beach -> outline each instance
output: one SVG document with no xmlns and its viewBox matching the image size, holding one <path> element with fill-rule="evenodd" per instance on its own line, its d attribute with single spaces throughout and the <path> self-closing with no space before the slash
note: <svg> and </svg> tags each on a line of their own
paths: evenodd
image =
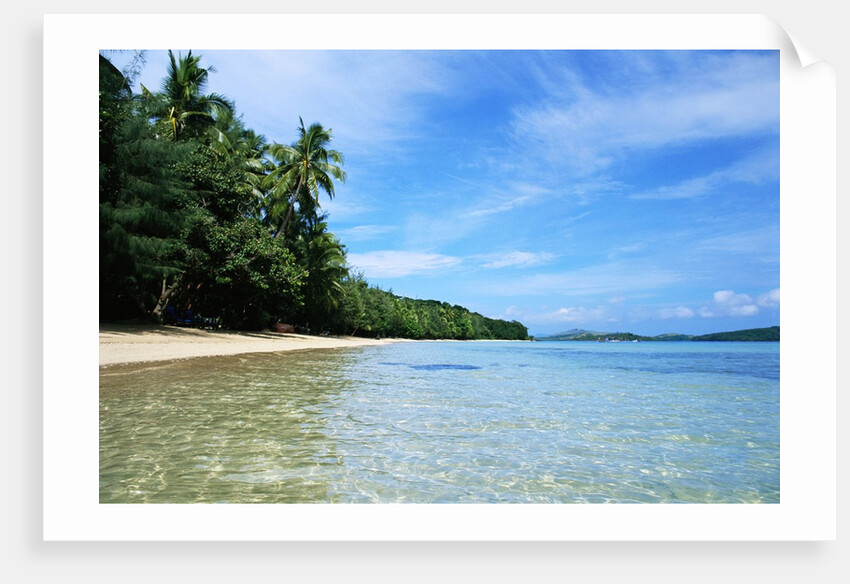
<svg viewBox="0 0 850 584">
<path fill-rule="evenodd" d="M 161 325 L 101 324 L 99 330 L 99 363 L 100 367 L 122 364 L 177 360 L 197 357 L 224 356 L 240 354 L 300 350 L 345 348 L 398 342 L 400 339 L 373 339 L 345 336 L 320 336 L 263 332 L 246 332 L 216 331 Z"/>
</svg>

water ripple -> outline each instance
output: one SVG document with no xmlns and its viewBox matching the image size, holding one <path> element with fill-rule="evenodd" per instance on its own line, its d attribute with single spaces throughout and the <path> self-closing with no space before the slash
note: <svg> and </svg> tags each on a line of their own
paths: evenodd
<svg viewBox="0 0 850 584">
<path fill-rule="evenodd" d="M 100 379 L 100 501 L 104 503 L 168 502 L 351 503 L 646 503 L 779 502 L 779 392 L 778 347 L 722 344 L 631 344 L 620 347 L 557 343 L 404 343 L 344 351 L 257 355 L 185 361 L 136 371 L 113 368 Z"/>
</svg>

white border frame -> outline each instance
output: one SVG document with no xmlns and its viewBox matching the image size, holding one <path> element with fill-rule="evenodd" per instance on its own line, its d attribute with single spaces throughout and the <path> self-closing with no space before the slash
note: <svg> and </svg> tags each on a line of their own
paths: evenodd
<svg viewBox="0 0 850 584">
<path fill-rule="evenodd" d="M 775 23 L 760 16 L 675 15 L 287 15 L 49 15 L 45 16 L 44 66 L 44 539 L 49 540 L 215 540 L 362 541 L 723 540 L 822 540 L 835 538 L 836 494 L 836 383 L 835 78 L 830 67 L 820 62 L 802 69 L 791 41 Z M 197 48 L 299 49 L 476 48 L 563 49 L 779 49 L 781 60 L 781 273 L 783 338 L 781 352 L 781 503 L 773 505 L 104 505 L 98 504 L 98 369 L 97 298 L 92 288 L 97 279 L 95 198 L 97 186 L 94 89 L 97 84 L 96 51 L 103 48 Z M 322 29 L 321 44 L 309 31 Z M 219 29 L 232 31 L 223 42 Z"/>
</svg>

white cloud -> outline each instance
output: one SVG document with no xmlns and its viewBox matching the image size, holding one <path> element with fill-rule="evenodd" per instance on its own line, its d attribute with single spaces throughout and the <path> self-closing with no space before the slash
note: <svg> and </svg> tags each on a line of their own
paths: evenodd
<svg viewBox="0 0 850 584">
<path fill-rule="evenodd" d="M 759 314 L 759 307 L 750 295 L 742 293 L 736 293 L 732 290 L 720 290 L 713 293 L 713 304 L 709 307 L 702 307 L 699 311 L 699 315 L 706 318 L 725 316 L 753 316 Z M 772 302 L 774 297 L 778 303 L 778 288 L 760 297 L 764 303 Z"/>
<path fill-rule="evenodd" d="M 570 307 L 568 308 L 561 308 L 549 315 L 550 319 L 555 322 L 571 322 L 594 321 L 603 320 L 606 316 L 604 309 L 598 308 L 589 309 L 582 307 Z"/>
<path fill-rule="evenodd" d="M 777 288 L 759 296 L 756 300 L 756 304 L 761 307 L 774 309 L 780 307 L 780 289 Z"/>
<path fill-rule="evenodd" d="M 716 291 L 713 295 L 714 302 L 720 304 L 734 304 L 749 303 L 753 301 L 747 294 L 735 294 L 735 292 L 731 290 L 722 290 L 720 291 Z"/>
<path fill-rule="evenodd" d="M 548 252 L 540 252 L 536 253 L 530 252 L 515 251 L 505 254 L 488 256 L 491 260 L 482 266 L 486 268 L 494 268 L 517 267 L 525 268 L 544 264 L 553 260 L 557 256 Z"/>
<path fill-rule="evenodd" d="M 616 314 L 604 306 L 595 307 L 577 306 L 561 307 L 555 310 L 524 308 L 518 308 L 515 304 L 504 310 L 501 318 L 518 320 L 527 325 L 542 326 L 575 323 L 581 326 L 595 326 L 604 323 L 613 323 L 619 320 Z"/>
<path fill-rule="evenodd" d="M 399 277 L 430 272 L 453 267 L 461 263 L 460 258 L 438 254 L 392 250 L 385 250 L 365 253 L 352 253 L 348 255 L 348 261 L 351 266 L 363 272 L 366 277 L 381 278 L 388 278 Z"/>
<path fill-rule="evenodd" d="M 610 322 L 615 321 L 604 307 L 600 307 L 594 308 L 580 307 L 563 307 L 553 311 L 542 313 L 531 313 L 522 315 L 522 322 L 537 325 L 542 325 L 564 323 L 587 323 Z"/>
<path fill-rule="evenodd" d="M 504 314 L 505 317 L 512 317 L 510 318 L 516 317 L 519 313 L 518 307 L 516 305 L 512 305 L 505 309 Z"/>
<path fill-rule="evenodd" d="M 713 297 L 715 306 L 724 314 L 730 316 L 751 316 L 759 313 L 758 307 L 753 302 L 752 298 L 746 294 L 737 294 L 730 290 L 722 290 L 714 293 Z"/>
<path fill-rule="evenodd" d="M 693 310 L 687 307 L 680 306 L 673 308 L 666 308 L 658 310 L 657 314 L 659 318 L 663 319 L 684 318 L 692 318 L 695 314 Z"/>
<path fill-rule="evenodd" d="M 752 316 L 758 314 L 759 310 L 757 306 L 751 304 L 737 307 L 731 310 L 733 316 Z"/>
</svg>

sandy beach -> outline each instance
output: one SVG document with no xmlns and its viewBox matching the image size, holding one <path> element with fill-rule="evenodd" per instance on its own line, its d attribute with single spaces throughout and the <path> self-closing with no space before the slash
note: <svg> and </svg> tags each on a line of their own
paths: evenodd
<svg viewBox="0 0 850 584">
<path fill-rule="evenodd" d="M 399 339 L 370 339 L 355 337 L 319 336 L 265 332 L 244 332 L 214 331 L 167 326 L 145 325 L 101 324 L 99 332 L 99 363 L 101 367 L 110 365 L 174 360 L 210 356 L 223 356 L 249 353 L 317 349 L 343 348 L 399 342 Z"/>
</svg>

